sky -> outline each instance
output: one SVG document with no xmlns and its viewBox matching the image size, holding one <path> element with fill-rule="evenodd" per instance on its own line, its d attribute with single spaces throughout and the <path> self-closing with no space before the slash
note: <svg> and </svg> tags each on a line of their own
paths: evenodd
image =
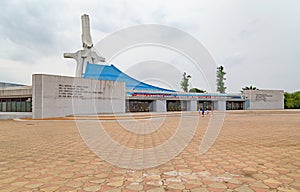
<svg viewBox="0 0 300 192">
<path fill-rule="evenodd" d="M 1 0 L 0 6 L 0 82 L 10 82 L 31 85 L 31 75 L 41 73 L 74 76 L 76 64 L 74 60 L 62 58 L 64 52 L 75 52 L 82 48 L 81 37 L 81 23 L 80 16 L 87 13 L 90 17 L 92 39 L 95 44 L 114 32 L 130 27 L 147 24 L 159 24 L 173 27 L 183 31 L 194 37 L 209 51 L 217 66 L 224 66 L 226 73 L 226 80 L 227 92 L 239 92 L 242 87 L 251 85 L 261 89 L 281 89 L 289 92 L 300 91 L 300 0 L 194 0 L 177 1 L 173 0 L 132 1 L 110 0 L 69 1 L 57 0 L 46 1 L 32 0 Z M 162 50 L 149 50 L 148 46 L 136 51 L 145 53 L 145 59 L 134 65 L 134 55 L 129 51 L 113 61 L 114 65 L 136 78 L 152 84 L 179 90 L 183 71 L 191 75 L 190 86 L 208 90 L 207 86 L 202 77 L 196 74 L 182 58 L 181 66 L 177 66 L 174 58 L 179 56 L 162 61 L 153 60 L 149 55 L 158 55 Z M 173 53 L 167 53 L 170 57 Z"/>
</svg>

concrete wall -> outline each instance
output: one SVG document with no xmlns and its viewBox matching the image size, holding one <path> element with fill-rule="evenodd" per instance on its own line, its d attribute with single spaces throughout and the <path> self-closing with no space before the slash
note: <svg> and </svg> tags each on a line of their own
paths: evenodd
<svg viewBox="0 0 300 192">
<path fill-rule="evenodd" d="M 225 111 L 226 109 L 226 100 L 217 100 L 219 101 L 214 101 L 214 110 L 219 111 Z"/>
<path fill-rule="evenodd" d="M 167 111 L 166 100 L 154 100 L 153 103 L 153 111 L 156 112 L 165 112 Z"/>
<path fill-rule="evenodd" d="M 282 90 L 245 90 L 244 93 L 246 99 L 248 99 L 248 102 L 246 102 L 246 109 L 254 110 L 261 109 L 261 110 L 266 109 L 272 110 L 273 109 L 284 109 L 284 91 Z"/>
<path fill-rule="evenodd" d="M 1 88 L 0 91 L 0 98 L 18 98 L 31 97 L 32 95 L 32 87 L 30 86 L 15 86 L 17 87 L 13 87 Z"/>
<path fill-rule="evenodd" d="M 32 118 L 32 113 L 30 112 L 0 112 L 0 120 L 14 119 L 25 118 Z"/>
<path fill-rule="evenodd" d="M 62 117 L 75 114 L 77 115 L 104 113 L 125 113 L 125 83 L 121 82 L 109 81 L 95 80 L 79 78 L 60 76 L 36 74 L 38 75 L 33 75 L 32 81 L 33 85 L 33 118 L 41 118 Z"/>
<path fill-rule="evenodd" d="M 197 104 L 198 104 L 197 100 L 189 100 L 191 101 L 186 101 L 188 102 L 187 105 L 187 111 L 197 111 Z"/>
</svg>

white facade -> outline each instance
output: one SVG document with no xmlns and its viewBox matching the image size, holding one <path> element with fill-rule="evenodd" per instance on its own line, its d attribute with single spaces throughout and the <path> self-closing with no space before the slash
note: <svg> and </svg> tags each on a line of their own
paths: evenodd
<svg viewBox="0 0 300 192">
<path fill-rule="evenodd" d="M 197 107 L 198 103 L 197 105 L 197 100 L 190 100 L 189 102 L 188 100 L 187 107 L 187 111 L 197 111 Z"/>
<path fill-rule="evenodd" d="M 95 80 L 62 76 L 46 75 L 36 74 L 38 75 L 33 75 L 33 107 L 32 105 L 33 118 L 40 118 L 63 117 L 70 115 L 91 115 L 101 113 L 125 113 L 125 83 L 122 82 Z"/>
<path fill-rule="evenodd" d="M 230 99 L 229 101 L 235 101 L 244 102 L 245 110 L 269 110 L 284 109 L 284 90 L 245 90 L 240 99 L 236 98 L 231 98 L 231 95 L 225 97 L 221 97 L 214 95 L 205 94 L 196 99 L 192 98 L 180 97 L 173 98 L 167 97 L 158 97 L 155 95 L 151 97 L 140 97 L 126 96 L 125 83 L 123 82 L 98 80 L 50 75 L 33 75 L 33 86 L 20 86 L 0 89 L 0 98 L 3 101 L 1 106 L 3 112 L 11 112 L 3 110 L 9 103 L 4 99 L 23 98 L 28 98 L 25 103 L 32 101 L 32 118 L 39 118 L 64 117 L 70 115 L 90 115 L 102 113 L 108 113 L 112 114 L 119 113 L 124 113 L 126 110 L 126 99 L 139 100 L 153 100 L 153 112 L 164 112 L 168 111 L 167 106 L 167 101 L 172 100 L 179 100 L 187 111 L 196 111 L 200 101 L 211 101 L 214 110 L 226 110 L 226 102 Z"/>
<path fill-rule="evenodd" d="M 31 97 L 32 95 L 32 90 L 31 86 L 14 86 L 16 87 L 12 87 L 2 88 L 0 90 L 0 98 L 10 98 L 27 97 Z"/>
<path fill-rule="evenodd" d="M 226 109 L 226 100 L 219 100 L 214 102 L 215 104 L 214 105 L 214 109 L 220 111 L 225 111 Z"/>
<path fill-rule="evenodd" d="M 153 110 L 155 112 L 165 112 L 167 111 L 166 100 L 156 100 L 152 103 L 154 103 Z"/>
<path fill-rule="evenodd" d="M 244 93 L 246 100 L 246 109 L 255 110 L 262 110 L 267 109 L 271 110 L 276 109 L 284 109 L 284 91 L 282 90 L 245 90 Z"/>
</svg>

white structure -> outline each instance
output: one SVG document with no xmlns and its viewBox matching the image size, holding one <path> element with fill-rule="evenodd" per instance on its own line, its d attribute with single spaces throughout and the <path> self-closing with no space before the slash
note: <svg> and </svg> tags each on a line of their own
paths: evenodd
<svg viewBox="0 0 300 192">
<path fill-rule="evenodd" d="M 33 96 L 32 94 L 33 100 L 32 106 L 33 118 L 40 118 L 63 117 L 70 115 L 95 115 L 99 113 L 125 113 L 125 83 L 123 82 L 95 80 L 79 78 L 60 76 L 38 74 L 34 75 L 32 80 L 33 84 Z"/>
<path fill-rule="evenodd" d="M 77 52 L 73 53 L 64 53 L 64 58 L 70 58 L 75 59 L 77 63 L 76 70 L 76 77 L 82 77 L 85 72 L 86 67 L 87 63 L 91 63 L 93 64 L 101 62 L 105 62 L 105 58 L 104 58 L 100 56 L 94 51 L 92 51 L 93 44 L 92 42 L 92 38 L 90 32 L 90 27 L 89 16 L 85 14 L 84 16 L 83 14 L 81 18 L 82 22 L 82 38 L 83 50 L 78 50 Z"/>
<path fill-rule="evenodd" d="M 31 86 L 15 86 L 13 87 L 1 88 L 0 91 L 0 100 L 3 96 L 3 98 L 20 98 L 20 97 L 24 98 L 28 98 L 32 97 L 32 90 Z"/>
<path fill-rule="evenodd" d="M 153 111 L 158 112 L 165 112 L 167 111 L 166 100 L 155 100 L 154 102 Z"/>
<path fill-rule="evenodd" d="M 197 111 L 197 104 L 198 106 L 197 100 L 189 100 L 187 103 L 187 111 Z"/>
<path fill-rule="evenodd" d="M 246 90 L 243 92 L 246 100 L 246 109 L 256 110 L 263 109 L 270 109 L 268 110 L 277 109 L 284 109 L 284 91 L 282 90 Z"/>
<path fill-rule="evenodd" d="M 242 94 L 228 94 L 206 93 L 201 94 L 176 92 L 162 90 L 158 91 L 137 90 L 126 90 L 125 86 L 125 82 L 120 82 L 116 80 L 98 80 L 88 79 L 88 77 L 82 78 L 85 73 L 87 63 L 95 64 L 99 62 L 105 62 L 105 59 L 92 50 L 93 44 L 90 32 L 90 25 L 88 15 L 82 15 L 82 39 L 83 49 L 73 53 L 65 53 L 63 57 L 75 59 L 77 63 L 76 72 L 76 77 L 70 77 L 38 74 L 32 76 L 32 87 L 28 86 L 23 86 L 3 88 L 9 86 L 17 86 L 13 84 L 0 83 L 0 112 L 10 113 L 19 112 L 32 112 L 32 118 L 39 118 L 64 117 L 70 115 L 86 115 L 102 113 L 112 113 L 110 114 L 129 112 L 156 112 L 179 111 L 196 111 L 202 108 L 218 110 L 222 111 L 227 110 L 249 110 L 264 109 L 268 110 L 277 109 L 284 109 L 284 91 L 280 90 L 247 90 Z M 111 67 L 112 71 L 116 75 L 125 74 L 112 65 L 110 66 L 105 65 L 105 67 Z M 4 118 L 11 118 L 12 114 L 8 114 Z M 99 65 L 92 65 L 93 68 Z"/>
</svg>

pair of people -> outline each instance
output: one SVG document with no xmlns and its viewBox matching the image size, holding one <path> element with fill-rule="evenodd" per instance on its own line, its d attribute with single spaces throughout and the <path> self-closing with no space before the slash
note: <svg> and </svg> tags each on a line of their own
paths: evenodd
<svg viewBox="0 0 300 192">
<path fill-rule="evenodd" d="M 199 113 L 201 110 L 202 116 L 203 118 L 205 114 L 204 106 L 203 108 L 199 109 Z M 208 109 L 206 107 L 206 115 L 210 114 L 209 113 Z"/>
</svg>

